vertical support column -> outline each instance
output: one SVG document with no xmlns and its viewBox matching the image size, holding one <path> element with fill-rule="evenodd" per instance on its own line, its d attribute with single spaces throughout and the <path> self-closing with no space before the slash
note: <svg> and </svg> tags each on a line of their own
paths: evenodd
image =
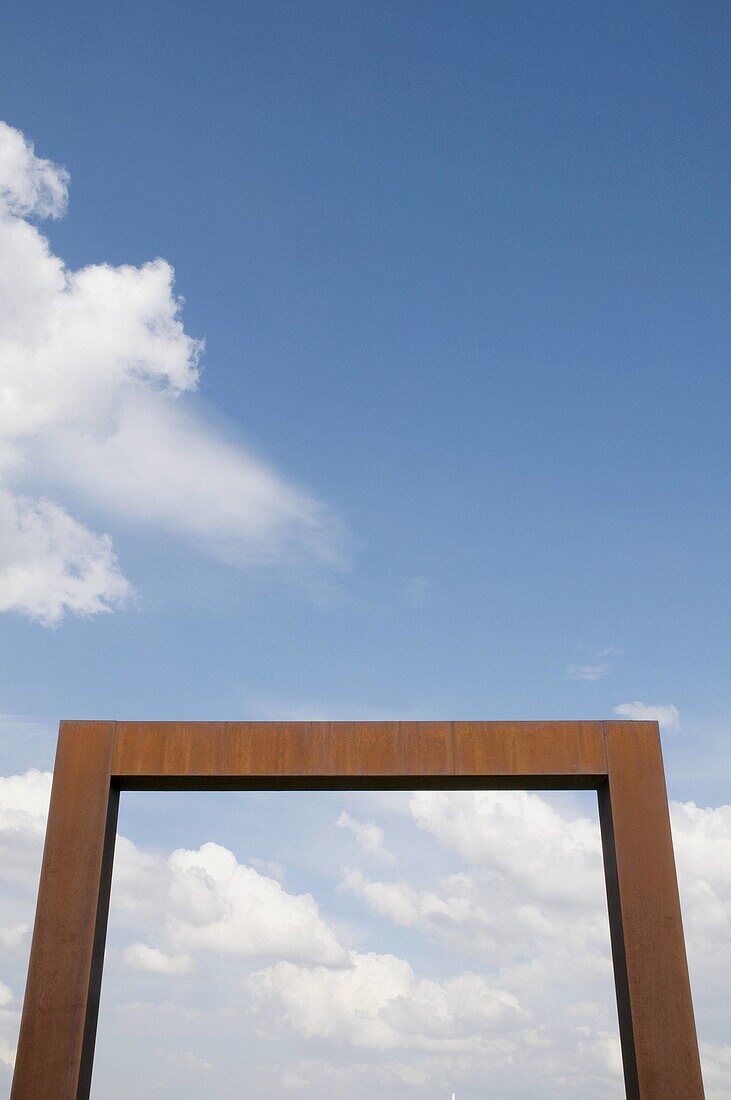
<svg viewBox="0 0 731 1100">
<path fill-rule="evenodd" d="M 658 727 L 656 723 L 605 723 L 608 780 L 598 793 L 621 1040 L 627 1100 L 703 1100 L 704 1095 L 685 948 Z"/>
<path fill-rule="evenodd" d="M 115 723 L 62 723 L 60 730 L 17 1058 L 10 1100 L 86 1100 L 89 1094 L 100 987 L 119 796 L 111 787 L 110 773 Z"/>
</svg>

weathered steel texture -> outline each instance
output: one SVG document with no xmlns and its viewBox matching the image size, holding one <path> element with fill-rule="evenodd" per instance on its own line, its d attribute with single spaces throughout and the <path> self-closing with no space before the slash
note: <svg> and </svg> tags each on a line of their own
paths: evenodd
<svg viewBox="0 0 731 1100">
<path fill-rule="evenodd" d="M 412 788 L 417 779 L 458 780 L 462 787 L 471 776 L 483 787 L 485 776 L 498 785 L 502 779 L 520 786 L 528 778 L 534 786 L 545 781 L 554 786 L 579 785 L 594 789 L 606 774 L 606 757 L 602 722 L 492 723 L 488 722 L 242 723 L 117 723 L 111 773 L 125 786 L 159 781 L 161 786 L 177 785 L 183 777 L 205 788 L 212 781 L 234 779 L 236 786 L 246 786 L 247 778 L 283 781 L 303 778 L 367 786 L 377 779 L 392 788 L 400 777 Z"/>
<path fill-rule="evenodd" d="M 608 780 L 599 790 L 600 814 L 605 855 L 605 867 L 627 1099 L 702 1096 L 702 1081 L 685 948 L 659 733 L 655 723 L 607 722 L 606 729 Z"/>
<path fill-rule="evenodd" d="M 12 1100 L 87 1100 L 89 1095 L 119 789 L 372 789 L 538 787 L 598 789 L 610 920 L 627 1096 L 630 1100 L 703 1100 L 703 1090 L 687 970 L 658 731 L 656 723 L 609 722 L 485 723 L 62 723 L 59 744 Z"/>
<path fill-rule="evenodd" d="M 119 795 L 109 782 L 115 723 L 66 723 L 62 724 L 59 737 L 29 967 L 11 1100 L 65 1100 L 88 1095 L 94 1044 L 109 897 L 109 888 Z"/>
</svg>

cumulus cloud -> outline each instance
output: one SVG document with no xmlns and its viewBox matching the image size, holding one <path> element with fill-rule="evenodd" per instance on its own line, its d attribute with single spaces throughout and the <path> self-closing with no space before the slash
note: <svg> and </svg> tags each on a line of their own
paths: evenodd
<svg viewBox="0 0 731 1100">
<path fill-rule="evenodd" d="M 30 925 L 27 923 L 20 923 L 0 928 L 0 948 L 14 950 L 24 943 L 30 930 Z"/>
<path fill-rule="evenodd" d="M 263 1025 L 291 1029 L 305 1038 L 327 1038 L 361 1047 L 383 1050 L 405 1048 L 457 1052 L 483 1045 L 496 1028 L 507 1033 L 525 1025 L 525 1015 L 515 997 L 491 984 L 484 976 L 468 972 L 443 982 L 417 979 L 407 960 L 390 955 L 352 953 L 350 967 L 338 970 L 297 966 L 285 961 L 252 974 L 246 982 L 251 995 L 251 1009 Z"/>
<path fill-rule="evenodd" d="M 594 823 L 585 817 L 565 818 L 539 795 L 521 791 L 442 792 L 424 791 L 414 793 L 410 806 L 412 815 L 419 827 L 432 834 L 443 844 L 454 848 L 468 864 L 486 864 L 515 876 L 536 898 L 544 901 L 578 905 L 585 904 L 587 895 L 601 883 L 603 874 L 600 837 Z"/>
<path fill-rule="evenodd" d="M 670 804 L 673 836 L 683 910 L 687 947 L 697 1003 L 698 992 L 703 991 L 699 1004 L 707 1040 L 719 1044 L 730 1032 L 728 989 L 731 982 L 731 805 L 725 805 L 714 808 L 702 808 L 691 802 Z M 727 1066 L 727 1087 L 731 1095 L 731 1062 Z"/>
<path fill-rule="evenodd" d="M 65 169 L 45 159 L 35 156 L 32 148 L 20 132 L 3 123 L 0 127 L 0 164 L 2 168 L 0 179 L 0 208 L 17 217 L 35 216 L 58 218 L 65 212 L 69 175 Z"/>
<path fill-rule="evenodd" d="M 0 778 L 0 882 L 33 889 L 39 872 L 51 787 L 51 774 L 32 769 L 23 774 Z"/>
<path fill-rule="evenodd" d="M 395 924 L 407 927 L 417 926 L 424 911 L 443 908 L 443 901 L 435 895 L 421 892 L 403 881 L 390 883 L 368 880 L 359 869 L 345 868 L 342 887 L 365 900 L 377 914 L 390 918 Z"/>
<path fill-rule="evenodd" d="M 369 879 L 359 870 L 347 870 L 342 885 L 379 915 L 401 927 L 413 929 L 434 944 L 489 969 L 499 986 L 517 999 L 535 1023 L 520 1039 L 522 1073 L 536 1072 L 539 1061 L 552 1079 L 558 1068 L 548 1068 L 549 1051 L 560 1052 L 567 1084 L 565 1095 L 602 1095 L 619 1070 L 609 947 L 609 933 L 601 866 L 600 839 L 596 821 L 559 813 L 541 797 L 521 792 L 418 792 L 409 803 L 414 821 L 460 859 L 461 868 L 422 885 L 404 879 L 388 882 Z M 604 1083 L 584 1092 L 582 1053 L 591 1048 L 592 1070 Z"/>
<path fill-rule="evenodd" d="M 500 982 L 538 1015 L 563 987 L 564 1006 L 554 1004 L 554 1024 L 566 1027 L 555 1049 L 570 1049 L 571 1013 L 592 1019 L 589 1032 L 596 1037 L 613 1033 L 613 1008 L 607 997 L 609 945 L 606 929 L 606 906 L 599 862 L 600 839 L 596 821 L 559 814 L 538 795 L 512 792 L 468 792 L 442 793 L 420 792 L 412 797 L 411 810 L 416 822 L 466 861 L 470 870 L 438 881 L 430 890 L 409 888 L 407 883 L 375 883 L 353 875 L 347 885 L 377 911 L 418 929 L 435 941 L 465 952 L 474 950 L 499 967 Z M 709 1097 L 726 1097 L 731 1090 L 731 1068 L 723 1064 L 723 1036 L 729 1034 L 728 985 L 731 974 L 731 806 L 701 807 L 692 802 L 672 802 L 671 813 L 679 885 L 682 896 L 687 949 L 701 1033 L 708 1037 L 703 1051 L 716 1089 L 709 1089 Z M 554 891 L 535 862 L 538 858 L 550 876 L 563 880 L 560 890 Z M 579 987 L 591 998 L 591 1013 L 571 995 Z"/>
<path fill-rule="evenodd" d="M 160 258 L 141 266 L 93 264 L 76 271 L 67 268 L 31 219 L 64 215 L 69 178 L 66 170 L 39 157 L 21 133 L 0 122 L 0 434 L 0 532 L 0 610 L 20 612 L 49 625 L 67 613 L 91 615 L 123 605 L 131 593 L 108 536 L 92 532 L 55 497 L 68 494 L 117 520 L 180 535 L 238 565 L 283 564 L 306 561 L 338 563 L 338 524 L 329 509 L 206 423 L 189 396 L 198 386 L 202 342 L 185 333 L 171 266 Z M 39 496 L 20 494 L 22 486 Z"/>
<path fill-rule="evenodd" d="M 375 913 L 402 927 L 417 929 L 434 942 L 467 957 L 479 959 L 515 980 L 522 979 L 525 959 L 541 959 L 540 973 L 533 974 L 534 988 L 544 994 L 551 983 L 555 991 L 586 987 L 587 983 L 607 989 L 609 974 L 607 956 L 608 930 L 605 912 L 600 905 L 582 907 L 567 911 L 564 904 L 553 908 L 542 898 L 526 895 L 524 883 L 511 876 L 494 872 L 471 874 L 460 872 L 445 876 L 430 886 L 419 888 L 403 881 L 387 883 L 369 880 L 358 870 L 347 869 L 342 886 L 364 900 Z"/>
<path fill-rule="evenodd" d="M 261 1026 L 291 1032 L 303 1038 L 377 1052 L 409 1052 L 397 1065 L 417 1087 L 448 1088 L 455 1081 L 478 1088 L 488 1072 L 497 1089 L 521 1095 L 610 1097 L 618 1092 L 621 1075 L 598 827 L 590 818 L 558 813 L 544 798 L 522 792 L 416 792 L 409 803 L 414 822 L 468 866 L 425 885 L 403 877 L 391 882 L 370 879 L 359 869 L 346 869 L 342 886 L 380 916 L 472 961 L 470 968 L 439 982 L 418 977 L 404 958 L 354 953 L 349 967 L 321 980 L 317 968 L 278 964 L 255 973 L 247 984 L 253 1011 Z M 301 1067 L 280 1086 L 316 1094 L 309 1069 Z M 396 1063 L 379 1066 L 384 1086 L 398 1091 Z M 322 1071 L 332 1082 L 349 1080 L 347 1067 Z M 359 1063 L 352 1063 L 354 1088 L 360 1082 Z"/>
<path fill-rule="evenodd" d="M 43 835 L 50 801 L 52 773 L 30 769 L 23 774 L 0 777 L 0 833 L 15 832 L 30 832 L 34 835 Z"/>
<path fill-rule="evenodd" d="M 0 610 L 23 613 L 45 625 L 56 624 L 66 611 L 82 615 L 92 615 L 124 604 L 131 593 L 131 586 L 122 574 L 109 536 L 95 534 L 56 504 L 44 499 L 35 500 L 0 490 Z"/>
<path fill-rule="evenodd" d="M 309 894 L 294 895 L 285 891 L 279 882 L 238 861 L 232 851 L 209 841 L 196 850 L 177 849 L 166 858 L 141 850 L 125 837 L 119 837 L 114 871 L 113 900 L 122 920 L 135 929 L 159 922 L 155 932 L 164 948 L 149 948 L 139 943 L 125 953 L 125 961 L 138 968 L 161 970 L 170 951 L 177 960 L 199 950 L 249 958 L 276 958 L 335 967 L 346 963 L 346 953 Z"/>
<path fill-rule="evenodd" d="M 677 731 L 680 727 L 680 715 L 678 709 L 673 704 L 654 704 L 648 705 L 639 701 L 635 701 L 614 706 L 614 714 L 623 719 L 643 721 L 657 721 L 662 729 L 668 731 Z"/>
<path fill-rule="evenodd" d="M 143 943 L 134 943 L 125 948 L 123 955 L 124 960 L 132 969 L 167 975 L 186 974 L 192 969 L 192 960 L 188 954 L 169 955 L 156 948 Z"/>
<path fill-rule="evenodd" d="M 411 809 L 415 822 L 463 860 L 468 867 L 423 886 L 404 879 L 388 882 L 369 879 L 359 870 L 346 870 L 343 885 L 377 914 L 404 928 L 414 929 L 434 943 L 493 967 L 500 987 L 516 997 L 524 1009 L 543 1022 L 539 1044 L 522 1038 L 524 1072 L 534 1072 L 541 1064 L 551 1081 L 564 1072 L 578 1095 L 604 1095 L 619 1069 L 599 831 L 596 820 L 558 812 L 539 796 L 518 792 L 421 792 L 412 796 Z M 731 1072 L 724 1062 L 723 1038 L 728 1032 L 728 984 L 731 973 L 731 807 L 701 808 L 690 802 L 670 805 L 687 943 L 701 1033 L 708 1037 L 702 1050 L 713 1097 L 721 1099 L 731 1087 Z M 590 1049 L 593 1068 L 591 1085 L 578 1085 L 582 1062 Z M 546 1024 L 546 1005 L 550 1004 L 550 1022 Z"/>
<path fill-rule="evenodd" d="M 360 822 L 349 815 L 346 811 L 342 811 L 336 822 L 338 827 L 349 829 L 354 835 L 357 843 L 363 852 L 376 861 L 391 864 L 396 863 L 396 855 L 386 847 L 384 830 L 376 824 L 371 822 L 365 823 Z"/>
</svg>

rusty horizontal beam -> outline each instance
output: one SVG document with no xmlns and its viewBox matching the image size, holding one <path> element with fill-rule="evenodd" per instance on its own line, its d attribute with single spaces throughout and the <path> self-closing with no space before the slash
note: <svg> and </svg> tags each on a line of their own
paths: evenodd
<svg viewBox="0 0 731 1100">
<path fill-rule="evenodd" d="M 392 787 L 398 779 L 480 777 L 571 783 L 598 786 L 608 774 L 602 722 L 520 722 L 260 723 L 167 723 L 117 722 L 111 774 L 125 787 L 140 779 L 178 780 L 285 778 L 304 777 L 366 782 L 375 777 Z"/>
</svg>

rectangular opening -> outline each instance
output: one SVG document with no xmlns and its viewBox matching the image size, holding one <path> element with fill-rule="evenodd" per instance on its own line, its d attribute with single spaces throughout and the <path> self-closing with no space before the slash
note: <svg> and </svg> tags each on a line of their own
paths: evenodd
<svg viewBox="0 0 731 1100">
<path fill-rule="evenodd" d="M 260 1096 L 315 1100 L 320 1097 L 432 1097 L 581 1100 L 617 1100 L 624 1097 L 596 796 L 595 791 L 449 790 L 159 792 L 126 791 L 122 793 L 92 1091 L 93 1100 L 171 1095 L 181 1098 Z"/>
</svg>

